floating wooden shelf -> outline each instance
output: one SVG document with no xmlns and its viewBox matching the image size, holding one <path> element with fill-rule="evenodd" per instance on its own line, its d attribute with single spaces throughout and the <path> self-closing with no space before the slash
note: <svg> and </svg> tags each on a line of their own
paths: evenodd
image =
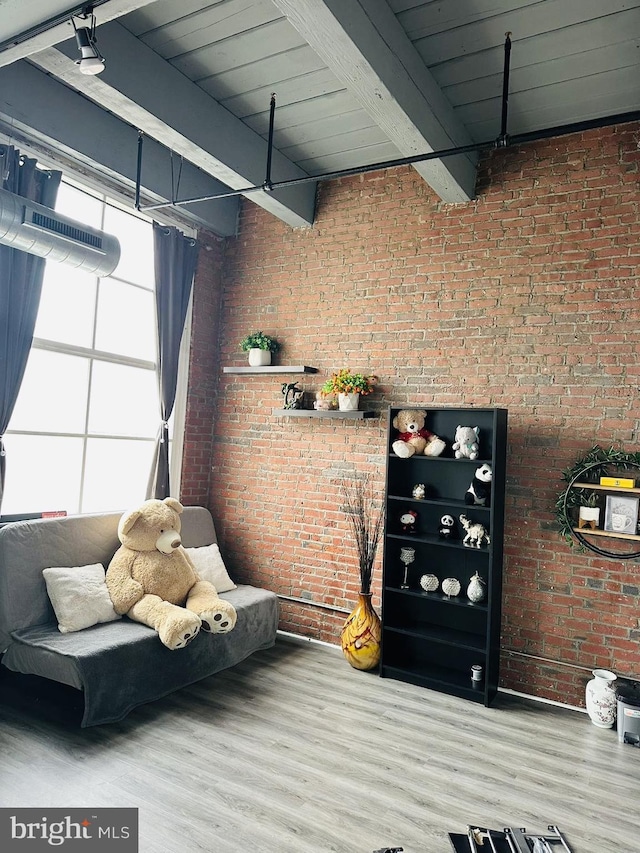
<svg viewBox="0 0 640 853">
<path fill-rule="evenodd" d="M 265 366 L 232 366 L 223 368 L 223 373 L 232 374 L 278 374 L 309 373 L 317 373 L 317 368 L 304 365 L 269 365 Z"/>
<path fill-rule="evenodd" d="M 630 488 L 606 486 L 598 484 L 585 482 L 574 482 L 572 488 L 581 488 L 599 491 L 613 492 L 621 495 L 628 494 L 640 494 L 640 488 Z"/>
<path fill-rule="evenodd" d="M 588 527 L 579 528 L 573 527 L 573 531 L 583 535 L 587 535 L 605 537 L 613 539 L 621 539 L 639 542 L 640 540 L 640 536 L 633 534 L 627 534 L 611 531 L 607 531 L 599 529 L 592 529 Z M 614 556 L 617 556 L 614 551 Z"/>
<path fill-rule="evenodd" d="M 348 411 L 332 410 L 298 409 L 273 409 L 273 414 L 279 417 L 299 417 L 349 419 L 362 419 L 379 417 L 379 413 L 374 411 Z"/>
</svg>

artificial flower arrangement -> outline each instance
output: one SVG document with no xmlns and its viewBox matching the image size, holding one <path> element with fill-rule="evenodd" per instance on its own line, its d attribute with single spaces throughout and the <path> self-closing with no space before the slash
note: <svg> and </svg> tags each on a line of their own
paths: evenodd
<svg viewBox="0 0 640 853">
<path fill-rule="evenodd" d="M 325 381 L 321 389 L 321 393 L 325 396 L 340 394 L 358 393 L 365 396 L 373 392 L 374 388 L 378 380 L 376 376 L 359 373 L 353 373 L 347 368 L 340 370 Z"/>
</svg>

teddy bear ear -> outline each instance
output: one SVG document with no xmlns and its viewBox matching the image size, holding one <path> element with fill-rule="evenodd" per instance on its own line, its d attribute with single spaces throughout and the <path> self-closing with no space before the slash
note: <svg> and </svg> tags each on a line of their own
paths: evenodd
<svg viewBox="0 0 640 853">
<path fill-rule="evenodd" d="M 182 514 L 183 508 L 182 504 L 176 499 L 171 497 L 168 497 L 163 500 L 163 503 L 167 505 L 170 509 L 174 510 L 177 514 Z"/>
<path fill-rule="evenodd" d="M 398 418 L 399 417 L 395 416 L 392 421 L 392 425 L 394 429 L 398 429 Z"/>
<path fill-rule="evenodd" d="M 119 523 L 119 535 L 127 535 L 141 516 L 141 509 L 137 509 L 129 512 L 122 517 Z"/>
</svg>

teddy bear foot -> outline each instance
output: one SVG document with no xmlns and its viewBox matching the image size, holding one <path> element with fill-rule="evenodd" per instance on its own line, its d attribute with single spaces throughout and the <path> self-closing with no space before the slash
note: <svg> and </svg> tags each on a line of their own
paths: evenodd
<svg viewBox="0 0 640 853">
<path fill-rule="evenodd" d="M 446 446 L 444 441 L 438 437 L 434 436 L 427 444 L 424 450 L 424 455 L 434 457 L 440 456 L 444 450 Z"/>
<path fill-rule="evenodd" d="M 221 607 L 216 609 L 215 607 L 205 613 L 200 614 L 202 630 L 212 633 L 226 633 L 232 630 L 235 626 L 237 620 L 237 616 L 234 609 L 231 611 Z"/>
<path fill-rule="evenodd" d="M 174 650 L 186 647 L 198 634 L 202 626 L 200 618 L 196 614 L 186 613 L 184 615 L 170 616 L 160 628 L 158 632 L 161 640 L 165 646 L 171 650 Z"/>
<path fill-rule="evenodd" d="M 415 454 L 415 450 L 413 446 L 407 442 L 399 440 L 392 443 L 392 449 L 396 455 L 402 458 L 409 458 Z"/>
</svg>

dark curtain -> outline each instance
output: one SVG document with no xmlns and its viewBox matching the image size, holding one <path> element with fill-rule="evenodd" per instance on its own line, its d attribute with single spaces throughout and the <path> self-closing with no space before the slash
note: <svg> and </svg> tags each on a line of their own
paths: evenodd
<svg viewBox="0 0 640 853">
<path fill-rule="evenodd" d="M 147 492 L 147 498 L 163 499 L 170 496 L 168 422 L 174 407 L 177 379 L 179 351 L 196 267 L 198 252 L 198 241 L 187 237 L 177 229 L 153 222 L 154 248 L 154 263 L 156 294 L 156 312 L 158 332 L 158 375 L 160 396 L 161 420 Z"/>
<path fill-rule="evenodd" d="M 12 414 L 24 374 L 31 346 L 40 298 L 46 259 L 0 244 L 0 508 L 3 499 L 6 468 L 5 448 L 2 440 Z M 24 157 L 12 146 L 0 146 L 0 173 L 3 189 L 49 207 L 54 208 L 62 172 L 54 171 L 43 171 L 36 168 L 36 160 Z"/>
</svg>

